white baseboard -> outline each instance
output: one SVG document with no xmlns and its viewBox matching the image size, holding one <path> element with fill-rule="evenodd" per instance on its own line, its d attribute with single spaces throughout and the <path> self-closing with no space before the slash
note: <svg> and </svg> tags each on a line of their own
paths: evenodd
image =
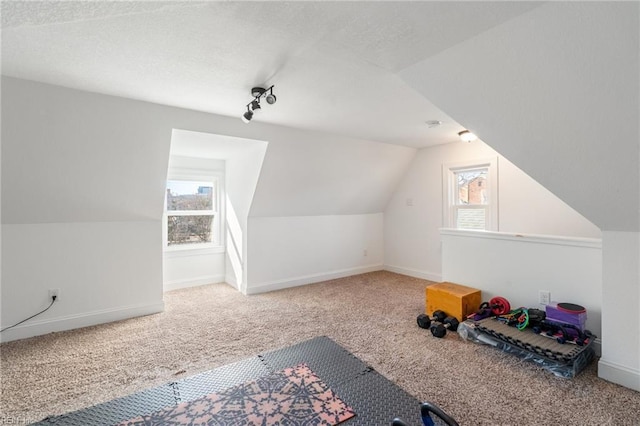
<svg viewBox="0 0 640 426">
<path fill-rule="evenodd" d="M 640 392 L 640 369 L 631 368 L 615 363 L 600 359 L 598 365 L 598 376 L 603 379 Z"/>
<path fill-rule="evenodd" d="M 225 280 L 225 276 L 221 274 L 216 275 L 210 275 L 197 277 L 185 280 L 178 280 L 166 282 L 163 285 L 163 291 L 168 291 L 191 287 L 199 286 L 209 284 L 224 282 Z"/>
<path fill-rule="evenodd" d="M 0 336 L 1 342 L 6 342 L 21 339 L 57 332 L 90 326 L 158 313 L 164 311 L 164 301 L 159 302 L 107 309 L 44 320 L 30 322 L 5 331 Z"/>
<path fill-rule="evenodd" d="M 275 281 L 257 284 L 248 284 L 246 294 L 257 294 L 315 283 L 365 273 L 383 270 L 383 264 L 377 264 L 375 265 L 371 265 L 340 270 L 319 274 L 310 275 Z"/>
<path fill-rule="evenodd" d="M 427 280 L 439 283 L 442 282 L 442 275 L 430 272 L 416 270 L 397 266 L 389 265 L 384 264 L 384 270 L 396 273 L 413 277 Z"/>
</svg>

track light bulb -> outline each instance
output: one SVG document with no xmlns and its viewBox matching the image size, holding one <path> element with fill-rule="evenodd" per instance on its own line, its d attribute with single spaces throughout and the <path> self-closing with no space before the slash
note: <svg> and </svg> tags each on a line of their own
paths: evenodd
<svg viewBox="0 0 640 426">
<path fill-rule="evenodd" d="M 267 104 L 274 104 L 276 101 L 276 97 L 273 93 L 273 85 L 266 89 L 261 87 L 253 87 L 251 91 L 252 97 L 253 95 L 253 100 L 246 105 L 247 111 L 243 114 L 242 118 L 243 122 L 248 123 L 252 120 L 254 113 L 262 109 L 260 103 L 260 98 L 265 97 Z"/>
</svg>

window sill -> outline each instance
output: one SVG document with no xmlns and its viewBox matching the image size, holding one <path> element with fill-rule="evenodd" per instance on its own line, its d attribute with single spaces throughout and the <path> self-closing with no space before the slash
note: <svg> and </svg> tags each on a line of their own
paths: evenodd
<svg viewBox="0 0 640 426">
<path fill-rule="evenodd" d="M 164 249 L 164 256 L 168 258 L 180 257 L 193 256 L 199 256 L 217 254 L 225 253 L 227 249 L 223 246 L 216 246 L 196 247 L 190 246 L 192 247 L 172 247 Z"/>
</svg>

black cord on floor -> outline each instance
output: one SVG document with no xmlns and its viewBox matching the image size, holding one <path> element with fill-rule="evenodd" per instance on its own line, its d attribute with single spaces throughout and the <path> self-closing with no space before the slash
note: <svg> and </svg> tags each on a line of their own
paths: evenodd
<svg viewBox="0 0 640 426">
<path fill-rule="evenodd" d="M 45 309 L 11 326 L 9 326 L 0 330 L 0 333 L 17 326 L 41 314 L 45 312 L 55 303 L 57 296 L 52 296 L 52 300 L 50 305 Z"/>
</svg>

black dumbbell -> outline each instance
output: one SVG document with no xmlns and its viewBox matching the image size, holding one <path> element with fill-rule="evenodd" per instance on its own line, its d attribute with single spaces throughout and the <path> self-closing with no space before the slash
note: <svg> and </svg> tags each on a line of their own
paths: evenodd
<svg viewBox="0 0 640 426">
<path fill-rule="evenodd" d="M 417 323 L 419 327 L 427 329 L 430 328 L 432 322 L 443 322 L 447 315 L 442 310 L 436 310 L 433 314 L 433 318 L 430 318 L 427 314 L 422 314 L 418 315 L 417 319 Z"/>
<path fill-rule="evenodd" d="M 444 337 L 448 329 L 452 331 L 456 331 L 460 322 L 454 317 L 449 316 L 444 319 L 443 324 L 436 324 L 430 327 L 430 330 L 433 336 L 440 338 Z"/>
</svg>

